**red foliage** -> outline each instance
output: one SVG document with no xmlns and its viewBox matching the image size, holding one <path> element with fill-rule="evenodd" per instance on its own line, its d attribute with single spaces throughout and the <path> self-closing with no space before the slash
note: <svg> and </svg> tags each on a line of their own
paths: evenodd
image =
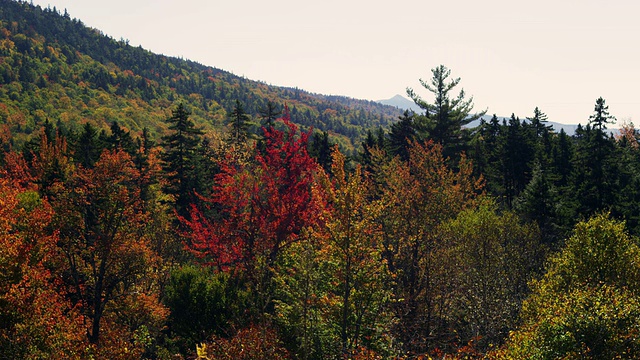
<svg viewBox="0 0 640 360">
<path fill-rule="evenodd" d="M 82 358 L 85 347 L 84 339 L 85 329 L 82 317 L 66 298 L 66 292 L 50 269 L 55 269 L 60 260 L 60 255 L 56 244 L 58 240 L 57 233 L 48 232 L 53 214 L 51 207 L 33 191 L 26 191 L 11 179 L 1 178 L 0 183 L 0 270 L 0 316 L 3 320 L 0 330 L 0 347 L 7 358 Z"/>
<path fill-rule="evenodd" d="M 221 173 L 216 176 L 216 183 L 211 197 L 204 200 L 220 207 L 222 219 L 214 221 L 205 218 L 199 208 L 193 208 L 191 214 L 192 221 L 185 221 L 191 230 L 192 250 L 202 256 L 209 256 L 212 262 L 222 270 L 233 264 L 240 265 L 251 261 L 258 255 L 265 256 L 268 262 L 273 262 L 282 248 L 295 241 L 303 228 L 317 223 L 320 206 L 319 202 L 314 200 L 312 193 L 315 172 L 319 170 L 317 163 L 307 154 L 308 133 L 299 134 L 296 125 L 290 122 L 288 110 L 282 119 L 288 131 L 282 131 L 274 128 L 264 129 L 266 144 L 264 153 L 257 153 L 254 163 L 242 167 L 229 160 L 221 165 Z"/>
</svg>

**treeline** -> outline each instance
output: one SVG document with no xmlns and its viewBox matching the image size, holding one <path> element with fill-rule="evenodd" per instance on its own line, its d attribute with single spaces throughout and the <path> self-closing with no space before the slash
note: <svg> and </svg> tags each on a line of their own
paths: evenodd
<svg viewBox="0 0 640 360">
<path fill-rule="evenodd" d="M 586 121 L 586 126 L 579 125 L 571 137 L 562 130 L 558 133 L 547 123 L 548 117 L 541 109 L 535 108 L 532 115 L 523 120 L 512 114 L 510 118 L 501 120 L 495 115 L 488 121 L 480 117 L 484 113 L 472 114 L 470 100 L 450 96 L 460 79 L 450 79 L 450 70 L 443 66 L 434 69 L 432 81 L 425 85 L 435 99 L 444 99 L 433 104 L 426 103 L 410 89 L 409 94 L 424 111 L 420 114 L 407 112 L 388 130 L 369 131 L 361 158 L 364 164 L 370 164 L 368 149 L 375 147 L 383 148 L 392 155 L 407 159 L 411 143 L 431 140 L 442 145 L 445 156 L 449 157 L 449 164 L 455 168 L 462 154 L 473 161 L 475 176 L 484 179 L 485 190 L 495 198 L 502 208 L 516 211 L 523 218 L 538 223 L 547 244 L 553 244 L 565 238 L 576 223 L 597 213 L 608 212 L 614 217 L 626 220 L 628 229 L 633 234 L 638 234 L 638 211 L 637 207 L 640 164 L 637 150 L 640 138 L 632 123 L 624 124 L 613 132 L 606 127 L 615 122 L 604 99 L 599 97 L 595 102 L 593 113 Z M 479 126 L 471 129 L 465 125 L 480 118 Z"/>
<path fill-rule="evenodd" d="M 219 129 L 227 115 L 233 110 L 236 101 L 242 101 L 249 116 L 257 117 L 260 110 L 270 102 L 287 103 L 297 123 L 305 127 L 329 132 L 344 149 L 353 151 L 364 135 L 368 126 L 387 126 L 397 115 L 398 109 L 373 102 L 311 94 L 300 89 L 277 87 L 246 79 L 222 70 L 181 59 L 154 54 L 140 47 L 130 46 L 126 40 L 116 40 L 104 35 L 98 30 L 88 28 L 79 19 L 72 19 L 68 13 L 11 0 L 1 0 L 0 5 L 0 54 L 3 60 L 0 64 L 0 99 L 6 108 L 0 109 L 0 116 L 15 135 L 28 135 L 16 138 L 23 140 L 42 125 L 46 119 L 63 119 L 65 123 L 80 125 L 88 120 L 98 127 L 106 129 L 113 120 L 130 130 L 138 133 L 145 125 L 156 139 L 164 134 L 163 120 L 170 115 L 170 105 L 181 101 L 193 114 L 194 121 L 206 130 Z"/>
</svg>

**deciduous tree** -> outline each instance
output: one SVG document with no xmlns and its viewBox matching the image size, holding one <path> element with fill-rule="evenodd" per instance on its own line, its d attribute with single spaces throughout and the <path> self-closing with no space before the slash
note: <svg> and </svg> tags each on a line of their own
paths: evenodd
<svg viewBox="0 0 640 360">
<path fill-rule="evenodd" d="M 128 336 L 131 340 L 134 332 L 144 326 L 148 331 L 159 330 L 158 325 L 166 315 L 164 308 L 158 303 L 157 290 L 154 286 L 154 269 L 158 264 L 158 257 L 150 248 L 150 240 L 144 230 L 148 217 L 143 211 L 136 180 L 139 176 L 129 155 L 123 151 L 105 151 L 92 169 L 78 168 L 54 203 L 56 214 L 55 224 L 60 230 L 60 246 L 66 260 L 64 278 L 70 288 L 70 298 L 80 306 L 89 324 L 87 334 L 89 341 L 113 356 L 133 356 L 124 349 L 116 350 Z M 141 351 L 141 348 L 131 347 L 131 352 Z"/>
</svg>

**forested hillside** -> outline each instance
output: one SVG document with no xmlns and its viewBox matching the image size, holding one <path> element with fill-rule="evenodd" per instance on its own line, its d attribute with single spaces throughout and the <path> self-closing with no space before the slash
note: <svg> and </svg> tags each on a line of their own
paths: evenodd
<svg viewBox="0 0 640 360">
<path fill-rule="evenodd" d="M 346 149 L 353 150 L 368 127 L 386 126 L 400 114 L 397 109 L 370 101 L 312 94 L 299 89 L 272 86 L 240 77 L 225 71 L 186 60 L 154 54 L 139 47 L 132 47 L 124 40 L 113 39 L 56 9 L 46 9 L 11 0 L 1 0 L 0 5 L 0 84 L 1 119 L 19 140 L 37 129 L 48 119 L 52 122 L 60 121 L 69 127 L 79 127 L 87 121 L 101 129 L 107 129 L 114 120 L 133 133 L 140 133 L 144 127 L 148 127 L 152 136 L 157 137 L 167 132 L 162 120 L 169 116 L 172 105 L 182 102 L 193 115 L 193 119 L 202 129 L 222 131 L 236 101 L 240 101 L 255 123 L 253 131 L 258 133 L 260 122 L 260 111 L 271 101 L 281 109 L 287 102 L 294 121 L 302 126 L 328 132 Z"/>
<path fill-rule="evenodd" d="M 2 1 L 0 116 L 2 148 L 0 152 L 0 359 L 582 359 L 640 359 L 640 133 L 627 123 L 613 137 L 607 129 L 615 120 L 603 98 L 596 98 L 592 115 L 570 136 L 549 127 L 545 113 L 537 107 L 525 118 L 480 120 L 478 128 L 468 124 L 482 118 L 445 65 L 436 66 L 424 84 L 428 98 L 409 88 L 408 94 L 422 112 L 405 112 L 386 127 L 395 109 L 350 99 L 312 95 L 299 90 L 270 87 L 183 60 L 155 55 L 113 40 L 52 9 L 45 11 L 22 2 Z M 311 133 L 308 124 L 328 131 Z"/>
</svg>

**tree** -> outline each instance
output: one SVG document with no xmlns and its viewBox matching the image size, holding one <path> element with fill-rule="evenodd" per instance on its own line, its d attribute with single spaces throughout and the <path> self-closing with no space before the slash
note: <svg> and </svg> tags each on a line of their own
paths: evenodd
<svg viewBox="0 0 640 360">
<path fill-rule="evenodd" d="M 546 174 L 539 163 L 534 164 L 533 174 L 531 180 L 514 203 L 514 207 L 526 220 L 536 222 L 540 228 L 544 240 L 549 243 L 555 242 L 559 226 L 556 211 L 556 205 L 558 202 L 555 196 L 555 192 Z"/>
<path fill-rule="evenodd" d="M 414 118 L 415 114 L 406 110 L 399 118 L 399 120 L 391 125 L 388 136 L 388 145 L 390 156 L 399 156 L 401 160 L 408 161 L 409 157 L 409 151 L 410 143 L 416 140 L 418 134 L 417 131 Z"/>
<path fill-rule="evenodd" d="M 148 331 L 159 330 L 159 324 L 166 315 L 166 310 L 158 302 L 157 293 L 153 291 L 154 268 L 159 260 L 157 256 L 150 248 L 150 240 L 144 231 L 148 216 L 143 211 L 138 189 L 135 185 L 135 180 L 139 175 L 128 154 L 122 151 L 105 151 L 92 169 L 79 168 L 73 175 L 53 204 L 56 211 L 55 224 L 60 230 L 60 246 L 66 260 L 63 278 L 69 287 L 71 299 L 80 306 L 89 323 L 87 333 L 89 342 L 107 351 L 127 351 L 127 349 L 118 349 L 127 336 L 132 337 L 134 332 L 144 326 Z"/>
<path fill-rule="evenodd" d="M 538 107 L 535 107 L 533 117 L 527 119 L 530 121 L 528 125 L 531 132 L 531 146 L 533 147 L 534 161 L 537 161 L 543 171 L 548 171 L 551 160 L 549 157 L 551 153 L 551 139 L 552 125 L 545 125 L 548 121 L 547 115 L 541 111 Z M 529 166 L 533 168 L 533 163 Z"/>
<path fill-rule="evenodd" d="M 4 358 L 13 359 L 71 358 L 75 359 L 88 358 L 88 345 L 85 340 L 85 329 L 83 316 L 68 299 L 66 288 L 59 283 L 59 264 L 63 260 L 57 246 L 58 238 L 57 233 L 51 231 L 53 212 L 51 206 L 34 191 L 20 187 L 17 182 L 1 177 L 0 183 L 0 265 L 0 352 Z"/>
<path fill-rule="evenodd" d="M 484 115 L 484 112 L 472 115 L 473 105 L 473 98 L 465 99 L 465 93 L 462 89 L 456 98 L 451 98 L 449 93 L 459 84 L 460 78 L 449 79 L 452 71 L 445 66 L 441 65 L 431 70 L 432 77 L 429 83 L 420 79 L 421 85 L 434 95 L 435 99 L 433 103 L 429 103 L 420 96 L 411 88 L 407 88 L 407 94 L 425 113 L 417 115 L 417 122 L 428 138 L 443 146 L 443 154 L 445 158 L 456 159 L 464 148 L 467 140 L 467 132 L 463 127 Z"/>
<path fill-rule="evenodd" d="M 576 144 L 573 162 L 574 164 L 572 177 L 574 198 L 578 200 L 578 207 L 577 212 L 581 214 L 590 215 L 602 210 L 614 202 L 618 172 L 616 168 L 617 164 L 614 156 L 615 146 L 614 139 L 605 133 L 606 125 L 613 117 L 609 115 L 604 99 L 600 98 L 596 101 L 594 113 L 590 118 L 590 122 L 581 133 L 576 131 Z"/>
<path fill-rule="evenodd" d="M 278 110 L 277 105 L 271 101 L 267 101 L 266 107 L 259 109 L 259 113 L 262 120 L 262 126 L 268 129 L 274 126 L 276 121 L 282 114 L 282 112 Z"/>
<path fill-rule="evenodd" d="M 202 267 L 198 265 L 187 265 L 180 268 L 174 269 L 166 285 L 163 302 L 170 309 L 169 324 L 170 335 L 179 346 L 183 353 L 192 352 L 195 347 L 212 336 L 224 336 L 231 332 L 233 327 L 243 324 L 238 318 L 247 308 L 246 293 L 242 291 L 243 283 L 223 272 L 213 272 L 211 268 Z"/>
<path fill-rule="evenodd" d="M 86 168 L 91 168 L 99 158 L 102 148 L 98 142 L 98 131 L 90 122 L 86 122 L 83 127 L 81 133 L 76 142 L 75 147 L 74 158 L 76 162 Z"/>
<path fill-rule="evenodd" d="M 504 348 L 494 354 L 493 358 L 573 358 L 592 359 L 617 358 L 634 359 L 640 355 L 640 344 L 637 334 L 640 323 L 640 251 L 636 240 L 625 233 L 625 223 L 610 219 L 607 214 L 600 214 L 576 225 L 573 236 L 567 240 L 564 249 L 550 259 L 547 272 L 541 280 L 531 283 L 532 293 L 523 305 L 521 326 L 516 332 L 512 333 Z"/>
<path fill-rule="evenodd" d="M 190 221 L 184 221 L 190 230 L 193 251 L 204 258 L 219 271 L 244 270 L 255 288 L 254 294 L 259 300 L 258 309 L 264 309 L 271 304 L 272 286 L 272 271 L 281 251 L 297 241 L 302 230 L 320 221 L 318 214 L 323 205 L 312 193 L 315 172 L 319 171 L 318 165 L 307 153 L 309 133 L 298 133 L 297 126 L 290 122 L 288 112 L 282 119 L 287 130 L 267 129 L 265 134 L 266 146 L 264 155 L 257 152 L 255 163 L 239 164 L 233 161 L 222 162 L 220 174 L 216 175 L 216 183 L 210 197 L 205 197 L 204 201 L 220 207 L 220 219 L 210 219 L 203 215 L 203 209 L 192 208 Z"/>
<path fill-rule="evenodd" d="M 348 357 L 361 346 L 375 348 L 384 342 L 385 333 L 379 330 L 389 328 L 391 320 L 387 307 L 391 294 L 387 285 L 390 280 L 388 270 L 382 256 L 382 232 L 377 220 L 381 212 L 382 202 L 369 202 L 372 185 L 368 179 L 364 178 L 360 166 L 356 167 L 355 171 L 348 179 L 345 170 L 345 157 L 336 148 L 333 153 L 333 162 L 332 171 L 334 179 L 328 200 L 332 205 L 327 217 L 328 221 L 326 225 L 330 256 L 336 267 L 334 283 L 338 286 L 335 292 L 340 309 L 339 315 L 335 321 L 340 327 L 340 337 L 343 356 Z"/>
<path fill-rule="evenodd" d="M 325 132 L 314 132 L 309 147 L 309 153 L 318 163 L 326 172 L 330 172 L 332 163 L 331 150 L 334 144 L 330 141 L 328 132 L 324 131 Z"/>
<path fill-rule="evenodd" d="M 117 121 L 113 121 L 110 128 L 111 130 L 111 135 L 107 137 L 107 144 L 110 149 L 117 150 L 121 150 L 126 151 L 129 155 L 134 156 L 136 152 L 136 146 L 134 140 L 129 131 L 127 131 L 120 126 Z"/>
<path fill-rule="evenodd" d="M 410 146 L 408 163 L 397 158 L 382 162 L 374 169 L 377 201 L 385 205 L 379 219 L 383 230 L 382 249 L 383 257 L 396 283 L 394 290 L 394 310 L 402 326 L 395 330 L 406 351 L 413 354 L 419 354 L 443 344 L 448 335 L 442 314 L 445 309 L 444 302 L 446 292 L 443 286 L 446 279 L 440 271 L 443 265 L 442 249 L 437 230 L 439 225 L 453 218 L 463 209 L 474 206 L 475 200 L 483 185 L 482 181 L 473 179 L 471 163 L 462 155 L 456 171 L 447 166 L 441 146 L 430 141 L 424 144 L 416 142 Z"/>
<path fill-rule="evenodd" d="M 498 207 L 491 199 L 485 199 L 478 207 L 464 210 L 454 219 L 443 224 L 439 230 L 444 246 L 443 257 L 448 259 L 449 268 L 444 271 L 447 281 L 447 300 L 448 308 L 445 315 L 459 343 L 465 344 L 475 339 L 475 343 L 478 348 L 485 351 L 493 344 L 500 343 L 515 326 L 521 303 L 528 293 L 527 283 L 531 280 L 541 264 L 543 250 L 540 244 L 540 234 L 536 225 L 532 223 L 523 224 L 516 214 L 512 212 L 498 213 Z"/>
<path fill-rule="evenodd" d="M 250 120 L 249 116 L 244 109 L 242 103 L 238 100 L 236 100 L 234 108 L 230 115 L 228 122 L 230 126 L 230 139 L 231 143 L 236 145 L 240 144 L 244 142 L 249 138 L 249 134 Z"/>
<path fill-rule="evenodd" d="M 188 216 L 189 204 L 195 203 L 195 194 L 193 190 L 196 186 L 195 182 L 197 181 L 195 171 L 196 149 L 201 140 L 202 131 L 196 128 L 194 123 L 188 118 L 190 114 L 184 107 L 181 102 L 173 112 L 172 117 L 166 120 L 170 124 L 169 128 L 173 133 L 162 138 L 165 143 L 165 152 L 162 157 L 164 163 L 163 168 L 167 175 L 167 183 L 165 189 L 167 193 L 174 196 L 176 209 L 179 215 L 184 216 Z"/>
<path fill-rule="evenodd" d="M 600 96 L 596 101 L 594 109 L 594 113 L 589 118 L 589 124 L 595 129 L 602 131 L 607 129 L 606 124 L 615 122 L 615 117 L 610 115 L 608 111 L 608 107 L 605 103 L 605 100 Z"/>
</svg>

